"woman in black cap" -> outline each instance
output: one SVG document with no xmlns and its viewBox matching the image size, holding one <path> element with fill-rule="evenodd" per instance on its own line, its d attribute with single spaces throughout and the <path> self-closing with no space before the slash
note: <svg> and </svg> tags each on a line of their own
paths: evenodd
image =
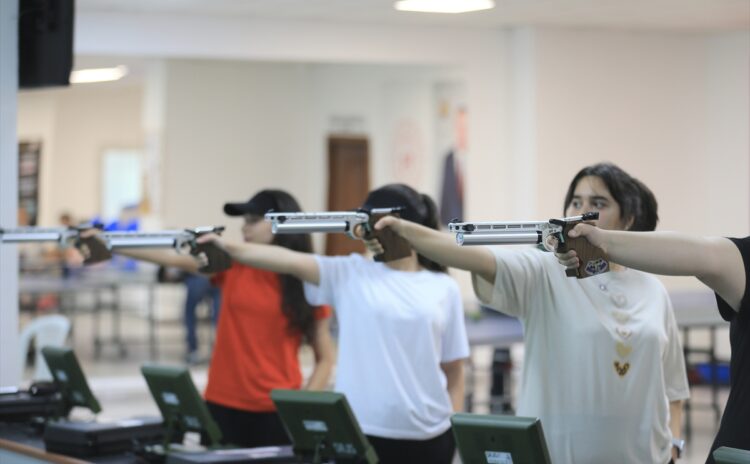
<svg viewBox="0 0 750 464">
<path fill-rule="evenodd" d="M 200 238 L 202 242 L 212 241 L 227 250 L 234 260 L 248 265 L 294 276 L 304 281 L 305 296 L 310 304 L 330 304 L 336 308 L 339 326 L 339 355 L 335 389 L 345 394 L 361 427 L 383 463 L 451 463 L 455 447 L 450 428 L 450 416 L 463 406 L 463 360 L 469 356 L 461 297 L 457 284 L 448 275 L 445 268 L 412 251 L 409 256 L 386 263 L 375 262 L 357 254 L 332 257 L 310 255 L 279 247 L 255 243 L 235 244 L 213 235 Z M 438 228 L 437 210 L 432 199 L 403 184 L 391 184 L 371 192 L 363 206 L 364 210 L 402 206 L 401 216 L 431 228 Z"/>
<path fill-rule="evenodd" d="M 205 397 L 210 411 L 220 427 L 225 443 L 246 447 L 266 446 L 284 444 L 290 441 L 270 399 L 270 391 L 277 388 L 296 389 L 302 387 L 302 377 L 298 360 L 298 352 L 302 342 L 309 342 L 314 351 L 316 362 L 311 376 L 304 388 L 319 390 L 327 387 L 335 360 L 335 352 L 329 330 L 330 307 L 325 306 L 313 307 L 306 301 L 301 280 L 287 273 L 281 274 L 234 262 L 228 270 L 214 275 L 212 279 L 222 290 L 221 308 L 215 344 L 209 369 Z M 297 201 L 289 194 L 280 190 L 262 190 L 245 203 L 226 203 L 223 209 L 227 215 L 244 217 L 242 232 L 244 241 L 251 244 L 277 247 L 311 258 L 312 243 L 308 235 L 272 235 L 270 223 L 263 220 L 267 211 L 301 211 Z M 193 257 L 169 252 L 129 250 L 122 253 L 132 257 L 197 273 L 199 264 Z"/>
</svg>

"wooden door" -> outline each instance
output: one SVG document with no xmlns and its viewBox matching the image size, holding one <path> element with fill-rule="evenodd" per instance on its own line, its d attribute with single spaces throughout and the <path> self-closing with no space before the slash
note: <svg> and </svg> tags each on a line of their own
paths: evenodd
<svg viewBox="0 0 750 464">
<path fill-rule="evenodd" d="M 369 191 L 369 147 L 367 138 L 353 137 L 329 137 L 328 142 L 328 211 L 345 211 L 357 209 L 362 205 Z M 346 255 L 354 252 L 363 253 L 366 249 L 361 241 L 351 239 L 343 234 L 327 234 L 326 239 L 326 245 L 325 250 L 327 255 Z"/>
</svg>

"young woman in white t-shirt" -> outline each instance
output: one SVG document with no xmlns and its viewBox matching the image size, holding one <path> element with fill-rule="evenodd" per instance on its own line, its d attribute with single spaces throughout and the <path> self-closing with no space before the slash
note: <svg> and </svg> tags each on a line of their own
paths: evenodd
<svg viewBox="0 0 750 464">
<path fill-rule="evenodd" d="M 730 323 L 729 338 L 731 348 L 730 369 L 730 390 L 719 428 L 705 464 L 714 464 L 713 451 L 721 447 L 750 449 L 750 428 L 748 424 L 750 413 L 750 311 L 750 236 L 742 238 L 705 237 L 677 232 L 659 232 L 637 233 L 604 230 L 585 224 L 580 224 L 568 233 L 572 237 L 584 236 L 590 242 L 600 248 L 612 258 L 634 268 L 657 274 L 686 276 L 693 275 L 715 292 L 718 309 L 721 317 Z M 577 253 L 572 250 L 566 253 L 556 254 L 559 262 L 567 267 L 578 265 Z"/>
<path fill-rule="evenodd" d="M 653 276 L 612 263 L 610 272 L 584 279 L 568 278 L 552 253 L 546 253 L 535 248 L 519 249 L 512 247 L 458 247 L 452 236 L 388 216 L 377 223 L 376 228 L 390 227 L 408 240 L 419 253 L 445 265 L 471 271 L 476 294 L 485 304 L 521 319 L 525 329 L 525 362 L 517 415 L 541 418 L 553 464 L 666 464 L 677 457 L 684 443 L 680 440 L 682 403 L 689 395 L 683 354 L 678 337 L 678 330 L 667 293 L 662 284 Z M 599 211 L 598 228 L 643 231 L 654 229 L 658 220 L 656 199 L 646 186 L 612 164 L 599 164 L 582 169 L 571 182 L 564 204 L 564 215 L 569 216 Z M 370 242 L 369 247 L 377 252 L 378 246 Z"/>
<path fill-rule="evenodd" d="M 207 236 L 200 241 L 213 241 L 227 250 L 234 260 L 247 265 L 297 277 L 305 282 L 305 296 L 311 304 L 329 304 L 336 310 L 339 326 L 339 356 L 336 374 L 335 390 L 345 394 L 360 425 L 372 444 L 382 463 L 451 463 L 455 447 L 450 425 L 450 415 L 462 409 L 464 398 L 464 361 L 470 353 L 464 326 L 464 313 L 459 289 L 444 267 L 412 251 L 410 256 L 386 263 L 375 262 L 358 254 L 332 257 L 310 255 L 271 245 L 230 243 L 217 236 Z M 437 209 L 431 199 L 402 184 L 392 184 L 370 192 L 362 209 L 402 207 L 401 216 L 428 229 L 437 229 Z"/>
</svg>

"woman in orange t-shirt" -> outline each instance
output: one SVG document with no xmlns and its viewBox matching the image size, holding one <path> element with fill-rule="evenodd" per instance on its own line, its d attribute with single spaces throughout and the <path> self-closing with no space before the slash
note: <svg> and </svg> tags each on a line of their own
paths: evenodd
<svg viewBox="0 0 750 464">
<path fill-rule="evenodd" d="M 222 294 L 216 340 L 209 369 L 205 398 L 210 411 L 220 428 L 225 443 L 246 447 L 286 444 L 290 441 L 270 399 L 270 391 L 275 388 L 298 389 L 303 387 L 297 352 L 304 340 L 310 343 L 315 355 L 315 367 L 304 388 L 314 390 L 326 389 L 335 360 L 335 352 L 330 333 L 330 306 L 312 307 L 306 301 L 301 280 L 291 276 L 253 268 L 235 262 L 229 269 L 213 276 L 214 282 L 221 288 Z M 310 235 L 272 235 L 270 223 L 263 220 L 267 211 L 301 211 L 299 205 L 291 195 L 281 190 L 262 190 L 245 203 L 228 203 L 224 205 L 224 212 L 231 216 L 243 216 L 245 222 L 242 228 L 244 242 L 274 244 L 296 251 L 312 252 Z M 170 252 L 127 250 L 124 254 L 134 258 L 181 268 L 190 272 L 198 272 L 199 263 L 192 257 Z"/>
</svg>

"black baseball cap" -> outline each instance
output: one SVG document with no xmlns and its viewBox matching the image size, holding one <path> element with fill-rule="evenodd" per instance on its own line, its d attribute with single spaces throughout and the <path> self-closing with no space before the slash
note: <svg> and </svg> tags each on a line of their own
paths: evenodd
<svg viewBox="0 0 750 464">
<path fill-rule="evenodd" d="M 224 213 L 230 216 L 241 216 L 247 214 L 262 216 L 266 214 L 267 212 L 279 209 L 274 195 L 269 190 L 262 190 L 252 197 L 247 202 L 233 203 L 228 203 L 224 204 Z"/>
</svg>

